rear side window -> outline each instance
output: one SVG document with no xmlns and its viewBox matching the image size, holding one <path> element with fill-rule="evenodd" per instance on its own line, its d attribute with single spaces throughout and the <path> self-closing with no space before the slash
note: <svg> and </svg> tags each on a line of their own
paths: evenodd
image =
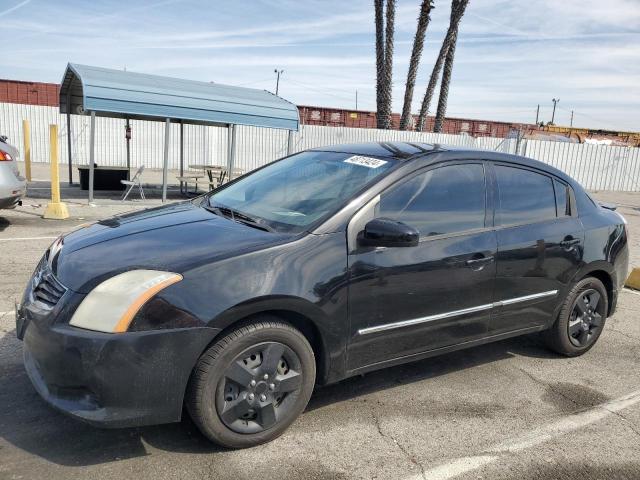
<svg viewBox="0 0 640 480">
<path fill-rule="evenodd" d="M 379 210 L 377 216 L 391 218 L 405 223 L 417 229 L 423 237 L 437 235 L 448 234 L 485 227 L 485 185 L 484 168 L 482 164 L 461 164 L 442 167 L 422 173 L 381 195 Z"/>
<path fill-rule="evenodd" d="M 554 185 L 556 197 L 556 201 L 557 215 L 559 217 L 567 216 L 571 216 L 571 208 L 569 199 L 570 197 L 569 193 L 568 186 L 554 179 Z"/>
<path fill-rule="evenodd" d="M 531 171 L 518 168 L 496 165 L 495 169 L 498 187 L 498 203 L 496 211 L 496 225 L 503 225 L 532 223 L 556 218 L 556 202 L 554 192 L 553 182 L 551 178 Z"/>
</svg>

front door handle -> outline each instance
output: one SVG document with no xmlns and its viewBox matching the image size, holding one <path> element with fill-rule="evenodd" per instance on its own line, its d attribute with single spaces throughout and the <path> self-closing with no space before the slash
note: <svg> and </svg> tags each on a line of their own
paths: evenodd
<svg viewBox="0 0 640 480">
<path fill-rule="evenodd" d="M 574 238 L 572 239 L 566 239 L 560 242 L 560 245 L 564 248 L 570 249 L 574 246 L 579 244 L 580 243 L 580 239 Z"/>
<path fill-rule="evenodd" d="M 482 266 L 493 261 L 495 257 L 491 256 L 484 256 L 486 257 L 474 258 L 470 259 L 465 262 L 466 265 L 470 267 L 477 267 Z"/>
</svg>

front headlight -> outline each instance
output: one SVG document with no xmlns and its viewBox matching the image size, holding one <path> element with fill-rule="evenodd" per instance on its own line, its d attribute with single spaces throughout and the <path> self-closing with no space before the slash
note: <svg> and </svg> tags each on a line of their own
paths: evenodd
<svg viewBox="0 0 640 480">
<path fill-rule="evenodd" d="M 150 270 L 133 270 L 115 276 L 103 282 L 93 289 L 81 303 L 75 312 L 69 324 L 84 329 L 110 333 L 125 332 L 139 309 L 158 292 L 172 284 L 181 281 L 183 277 L 175 273 Z"/>
</svg>

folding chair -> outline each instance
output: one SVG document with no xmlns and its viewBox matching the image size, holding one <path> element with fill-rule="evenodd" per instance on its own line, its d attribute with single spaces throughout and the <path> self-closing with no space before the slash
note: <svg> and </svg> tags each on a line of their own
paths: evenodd
<svg viewBox="0 0 640 480">
<path fill-rule="evenodd" d="M 138 187 L 140 193 L 141 200 L 146 200 L 143 189 L 141 184 L 141 180 L 140 178 L 146 166 L 141 165 L 136 172 L 134 176 L 131 180 L 121 180 L 121 184 L 129 186 L 121 200 L 125 201 L 129 194 L 135 186 L 139 186 Z"/>
</svg>

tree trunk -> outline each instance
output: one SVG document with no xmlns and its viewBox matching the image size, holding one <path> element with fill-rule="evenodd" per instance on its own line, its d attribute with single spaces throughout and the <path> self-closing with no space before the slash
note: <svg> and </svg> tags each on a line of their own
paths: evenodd
<svg viewBox="0 0 640 480">
<path fill-rule="evenodd" d="M 378 128 L 389 129 L 391 125 L 392 80 L 394 39 L 395 0 L 387 0 L 386 9 L 385 43 L 383 81 L 381 91 L 381 106 L 378 107 L 380 117 L 378 119 Z"/>
<path fill-rule="evenodd" d="M 376 35 L 376 95 L 377 117 L 377 127 L 381 129 L 382 107 L 383 103 L 381 94 L 383 89 L 385 64 L 384 59 L 384 16 L 383 14 L 384 0 L 374 0 Z"/>
<path fill-rule="evenodd" d="M 407 130 L 411 125 L 411 106 L 416 77 L 420 60 L 422 54 L 426 32 L 430 19 L 430 13 L 433 6 L 432 0 L 423 0 L 422 2 L 415 35 L 406 82 L 403 109 L 400 124 L 400 130 Z"/>
<path fill-rule="evenodd" d="M 437 110 L 434 126 L 434 132 L 438 133 L 442 132 L 447 106 L 449 87 L 452 74 L 453 64 L 455 53 L 457 37 L 457 30 L 453 36 L 452 42 L 447 52 L 444 64 L 443 73 Z"/>
<path fill-rule="evenodd" d="M 456 44 L 459 23 L 470 0 L 452 0 L 451 11 L 450 24 L 446 35 L 444 39 L 437 59 L 431 74 L 428 86 L 422 103 L 416 128 L 419 132 L 424 129 L 428 112 L 443 64 L 452 45 Z M 448 84 L 446 88 L 448 94 Z"/>
<path fill-rule="evenodd" d="M 470 0 L 453 0 L 452 7 L 451 22 L 450 26 L 454 28 L 454 32 L 447 53 L 444 64 L 443 75 L 441 83 L 439 101 L 434 126 L 434 132 L 441 132 L 443 127 L 446 113 L 449 89 L 452 73 L 456 46 L 459 29 L 459 25 L 468 4 Z"/>
<path fill-rule="evenodd" d="M 449 29 L 444 39 L 438 56 L 433 68 L 425 95 L 422 102 L 416 127 L 416 131 L 422 131 L 424 128 L 426 123 L 426 119 L 431 102 L 440 74 L 447 52 L 451 42 L 451 37 L 453 32 Z"/>
</svg>

